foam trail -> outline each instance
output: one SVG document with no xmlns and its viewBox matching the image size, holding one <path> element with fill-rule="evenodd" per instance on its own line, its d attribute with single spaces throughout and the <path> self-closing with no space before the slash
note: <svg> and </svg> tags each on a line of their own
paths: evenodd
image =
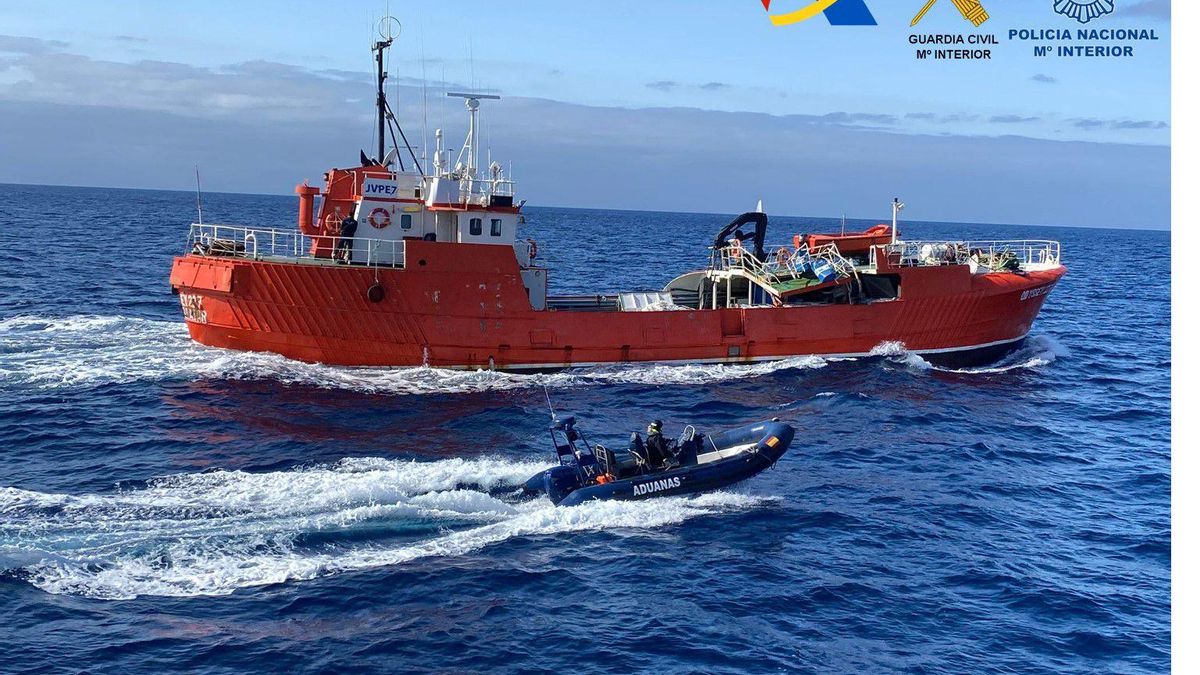
<svg viewBox="0 0 1200 675">
<path fill-rule="evenodd" d="M 41 388 L 87 387 L 145 381 L 184 381 L 204 379 L 261 380 L 369 393 L 410 394 L 465 393 L 529 388 L 582 386 L 611 383 L 636 384 L 701 384 L 761 376 L 782 370 L 821 368 L 827 361 L 810 356 L 750 365 L 693 365 L 629 364 L 576 369 L 554 374 L 526 375 L 487 371 L 461 371 L 424 367 L 352 368 L 303 363 L 272 354 L 215 349 L 192 343 L 182 322 L 158 321 L 126 317 L 78 316 L 60 318 L 18 317 L 0 321 L 0 383 Z"/>
<path fill-rule="evenodd" d="M 511 503 L 482 491 L 514 488 L 546 464 L 495 459 L 412 462 L 382 459 L 348 459 L 333 465 L 257 474 L 233 471 L 178 475 L 151 481 L 143 487 L 109 494 L 69 495 L 0 488 L 0 569 L 48 592 L 111 599 L 150 595 L 182 597 L 224 595 L 246 588 L 404 563 L 432 556 L 459 556 L 518 537 L 620 528 L 652 528 L 677 523 L 693 517 L 755 506 L 765 500 L 731 493 L 714 493 L 691 498 L 663 498 L 642 502 L 601 502 L 561 509 L 544 499 Z"/>
<path fill-rule="evenodd" d="M 1070 352 L 1068 348 L 1050 336 L 1039 335 L 1029 337 L 1021 347 L 991 366 L 961 369 L 940 369 L 950 372 L 974 374 L 1000 373 L 1018 369 L 1035 368 L 1047 365 L 1054 362 L 1057 358 L 1070 356 Z"/>
<path fill-rule="evenodd" d="M 965 374 L 995 374 L 1021 369 L 1037 368 L 1054 362 L 1057 358 L 1069 356 L 1069 350 L 1052 337 L 1039 335 L 1028 338 L 1022 346 L 995 363 L 987 366 L 955 369 L 937 366 L 931 363 L 918 354 L 908 351 L 902 342 L 883 342 L 872 349 L 869 355 L 873 357 L 882 357 L 915 371 L 935 371 Z"/>
<path fill-rule="evenodd" d="M 580 368 L 558 373 L 530 375 L 481 370 L 463 371 L 424 367 L 352 368 L 303 363 L 272 354 L 215 349 L 192 343 L 182 322 L 158 321 L 126 317 L 76 316 L 61 318 L 19 317 L 0 321 L 0 384 L 51 389 L 149 381 L 240 380 L 269 380 L 283 383 L 359 392 L 404 395 L 470 393 L 546 387 L 563 388 L 608 384 L 695 385 L 766 376 L 779 371 L 824 368 L 831 360 L 811 355 L 746 365 L 702 364 L 681 365 L 625 364 Z M 1068 352 L 1050 337 L 1034 336 L 1022 348 L 993 367 L 948 371 L 964 373 L 989 373 L 1045 365 Z M 885 342 L 872 349 L 870 356 L 884 357 L 918 371 L 937 369 L 920 356 L 907 351 L 901 342 Z"/>
<path fill-rule="evenodd" d="M 874 347 L 869 353 L 869 357 L 886 357 L 889 361 L 903 365 L 911 369 L 919 371 L 931 370 L 933 366 L 918 354 L 908 351 L 903 342 L 885 341 Z"/>
</svg>

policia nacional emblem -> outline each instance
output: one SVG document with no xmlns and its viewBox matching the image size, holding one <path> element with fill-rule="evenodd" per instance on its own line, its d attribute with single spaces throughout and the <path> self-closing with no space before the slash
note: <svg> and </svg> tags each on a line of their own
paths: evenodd
<svg viewBox="0 0 1200 675">
<path fill-rule="evenodd" d="M 1073 18 L 1084 24 L 1113 12 L 1115 8 L 1115 0 L 1054 0 L 1054 10 L 1058 13 Z"/>
</svg>

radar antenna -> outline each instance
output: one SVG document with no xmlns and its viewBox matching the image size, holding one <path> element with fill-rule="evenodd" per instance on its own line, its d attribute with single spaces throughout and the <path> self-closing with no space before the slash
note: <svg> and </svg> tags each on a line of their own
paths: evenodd
<svg viewBox="0 0 1200 675">
<path fill-rule="evenodd" d="M 460 151 L 459 162 L 466 160 L 465 168 L 467 179 L 475 180 L 478 168 L 478 117 L 479 101 L 483 99 L 498 100 L 501 96 L 488 94 L 456 92 L 447 92 L 447 97 L 465 98 L 465 105 L 469 113 L 469 125 L 468 134 L 463 147 Z"/>
</svg>

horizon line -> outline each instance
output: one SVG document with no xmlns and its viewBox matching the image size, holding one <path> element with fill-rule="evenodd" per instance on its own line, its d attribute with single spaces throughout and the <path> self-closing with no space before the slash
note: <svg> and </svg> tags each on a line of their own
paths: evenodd
<svg viewBox="0 0 1200 675">
<path fill-rule="evenodd" d="M 1170 223 L 1165 227 L 1106 227 L 1037 223 L 1007 223 L 951 220 L 910 220 L 909 223 L 918 223 L 944 225 L 986 225 L 1020 227 L 1054 227 L 1076 229 L 1156 232 L 1172 232 Z M 19 183 L 0 181 L 0 186 L 38 187 L 168 192 L 187 194 L 194 194 L 192 190 L 182 189 L 97 185 L 75 185 L 40 183 Z M 587 211 L 614 211 L 621 212 L 729 216 L 738 214 L 701 211 L 669 211 L 653 209 L 638 209 L 603 207 L 566 206 L 551 204 L 528 204 L 536 208 L 550 208 Z M 201 194 L 240 195 L 262 197 L 295 197 L 286 193 L 242 192 L 215 190 L 200 190 Z M 782 214 L 774 214 L 778 218 L 801 218 L 838 220 L 847 216 L 821 216 Z M 878 218 L 847 218 L 847 220 L 870 221 Z"/>
</svg>

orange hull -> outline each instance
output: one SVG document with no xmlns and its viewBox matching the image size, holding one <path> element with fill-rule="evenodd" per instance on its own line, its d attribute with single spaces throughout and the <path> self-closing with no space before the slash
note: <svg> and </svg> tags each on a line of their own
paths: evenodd
<svg viewBox="0 0 1200 675">
<path fill-rule="evenodd" d="M 539 369 L 622 362 L 748 362 L 804 355 L 863 355 L 885 342 L 902 342 L 908 350 L 938 356 L 990 352 L 1014 346 L 1026 336 L 1051 288 L 1065 272 L 1065 268 L 1022 274 L 972 275 L 965 266 L 895 268 L 902 286 L 899 299 L 854 305 L 817 305 L 652 312 L 532 310 L 512 250 L 506 247 L 409 241 L 405 269 L 282 263 L 188 255 L 175 258 L 170 283 L 180 295 L 191 337 L 202 344 L 233 349 L 273 352 L 298 360 L 348 366 L 429 366 L 459 368 Z M 384 289 L 383 299 L 372 303 L 366 292 L 377 281 Z"/>
</svg>

